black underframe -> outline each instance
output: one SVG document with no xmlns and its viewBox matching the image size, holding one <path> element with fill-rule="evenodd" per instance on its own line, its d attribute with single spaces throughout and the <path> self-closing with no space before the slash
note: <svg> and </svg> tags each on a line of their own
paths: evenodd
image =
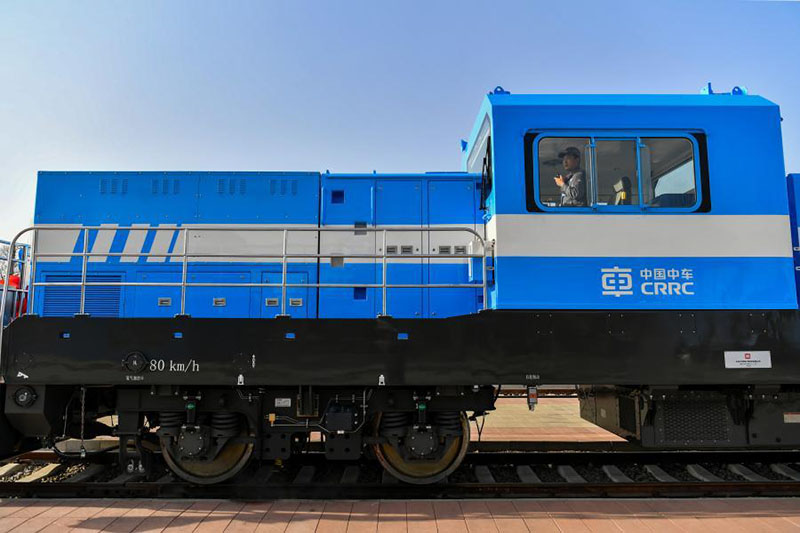
<svg viewBox="0 0 800 533">
<path fill-rule="evenodd" d="M 183 317 L 167 319 L 46 318 L 30 315 L 16 320 L 5 330 L 2 373 L 8 384 L 87 385 L 172 385 L 253 386 L 300 385 L 366 387 L 508 384 L 722 385 L 800 385 L 800 312 L 794 310 L 622 311 L 541 311 L 486 311 L 478 314 L 433 320 L 405 319 L 206 319 Z M 725 369 L 724 351 L 770 350 L 772 368 Z M 147 360 L 163 360 L 166 369 L 174 362 L 181 371 L 125 370 L 123 360 L 133 352 L 141 352 Z"/>
</svg>

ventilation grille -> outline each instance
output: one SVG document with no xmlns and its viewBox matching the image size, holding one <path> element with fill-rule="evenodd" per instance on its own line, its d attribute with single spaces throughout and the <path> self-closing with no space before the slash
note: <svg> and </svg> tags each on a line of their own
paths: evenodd
<svg viewBox="0 0 800 533">
<path fill-rule="evenodd" d="M 160 179 L 156 178 L 151 180 L 151 193 L 154 195 L 175 195 L 180 194 L 180 179 L 174 179 L 164 178 Z"/>
<path fill-rule="evenodd" d="M 100 194 L 119 194 L 123 195 L 127 194 L 128 188 L 128 179 L 126 178 L 121 179 L 115 178 L 101 178 L 99 181 L 99 190 Z"/>
<path fill-rule="evenodd" d="M 235 194 L 243 195 L 247 194 L 247 180 L 244 178 L 219 178 L 217 181 L 217 193 L 220 195 L 237 195 Z"/>
<path fill-rule="evenodd" d="M 80 309 L 80 286 L 67 286 L 59 287 L 48 286 L 43 288 L 44 296 L 43 316 L 56 317 L 68 317 L 78 313 Z M 85 312 L 95 317 L 119 317 L 121 304 L 121 287 L 117 286 L 108 287 L 98 286 L 86 287 Z M 50 274 L 45 276 L 45 282 L 76 283 L 80 282 L 80 275 L 74 274 Z M 122 282 L 122 276 L 110 274 L 88 274 L 86 282 Z"/>
<path fill-rule="evenodd" d="M 691 401 L 685 400 L 679 402 L 669 401 L 663 402 L 664 422 L 664 439 L 668 442 L 680 442 L 729 441 L 731 437 L 726 404 L 720 401 Z"/>
<path fill-rule="evenodd" d="M 284 196 L 289 195 L 296 196 L 298 192 L 298 181 L 295 179 L 271 179 L 269 185 L 269 195 L 277 195 Z"/>
</svg>

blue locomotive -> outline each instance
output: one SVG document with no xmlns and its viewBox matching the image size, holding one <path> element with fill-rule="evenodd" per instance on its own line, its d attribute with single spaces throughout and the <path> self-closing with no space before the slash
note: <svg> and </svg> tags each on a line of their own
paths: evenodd
<svg viewBox="0 0 800 533">
<path fill-rule="evenodd" d="M 213 483 L 235 476 L 253 459 L 288 459 L 312 432 L 320 432 L 328 459 L 357 459 L 368 446 L 391 475 L 416 484 L 438 481 L 457 468 L 469 446 L 469 417 L 493 410 L 496 384 L 580 383 L 582 416 L 650 447 L 763 447 L 800 445 L 800 327 L 796 215 L 800 176 L 784 173 L 779 106 L 737 88 L 729 94 L 677 95 L 512 95 L 498 87 L 485 98 L 464 151 L 463 172 L 412 174 L 343 174 L 300 172 L 39 172 L 34 226 L 19 234 L 32 239 L 32 248 L 7 267 L 27 281 L 26 289 L 4 297 L 18 316 L 2 331 L 3 416 L 0 422 L 2 453 L 12 453 L 26 437 L 86 439 L 112 433 L 120 437 L 120 462 L 150 465 L 159 455 L 178 476 L 197 483 Z M 114 429 L 97 422 L 109 413 L 118 417 Z"/>
</svg>

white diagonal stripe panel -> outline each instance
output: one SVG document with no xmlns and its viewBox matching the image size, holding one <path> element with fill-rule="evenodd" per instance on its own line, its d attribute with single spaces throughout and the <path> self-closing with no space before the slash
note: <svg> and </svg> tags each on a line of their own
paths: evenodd
<svg viewBox="0 0 800 533">
<path fill-rule="evenodd" d="M 77 241 L 81 234 L 81 230 L 55 230 L 39 229 L 35 234 L 35 253 L 66 253 L 71 254 L 75 250 Z M 70 262 L 71 256 L 56 256 L 52 257 L 42 258 L 41 261 L 59 263 L 66 262 Z"/>
<path fill-rule="evenodd" d="M 146 260 L 149 263 L 164 263 L 168 259 L 165 257 L 153 256 L 149 254 L 167 254 L 175 232 L 176 231 L 171 229 L 169 230 L 164 230 L 156 231 L 155 234 L 152 245 L 149 252 Z"/>
<path fill-rule="evenodd" d="M 91 253 L 106 253 L 110 252 L 113 241 L 116 234 L 117 228 L 117 224 L 103 224 L 102 227 L 111 229 L 106 230 L 104 229 L 98 230 L 93 244 L 90 250 Z M 91 256 L 88 262 L 107 262 L 109 258 L 108 256 Z"/>
<path fill-rule="evenodd" d="M 128 254 L 141 253 L 147 235 L 147 231 L 129 231 L 127 239 L 124 248 L 123 253 Z M 129 263 L 137 262 L 140 257 L 133 257 L 135 256 L 127 257 L 122 256 L 120 261 L 123 263 Z M 133 224 L 132 228 L 146 228 L 150 226 L 147 224 Z"/>
</svg>

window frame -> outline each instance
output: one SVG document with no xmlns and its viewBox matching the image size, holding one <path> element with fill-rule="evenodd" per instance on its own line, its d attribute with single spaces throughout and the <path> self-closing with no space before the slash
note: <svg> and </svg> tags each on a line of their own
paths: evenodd
<svg viewBox="0 0 800 533">
<path fill-rule="evenodd" d="M 489 200 L 492 195 L 494 187 L 492 131 L 492 123 L 490 119 L 490 115 L 486 114 L 484 118 L 473 142 L 474 144 L 467 153 L 465 163 L 466 172 L 473 173 L 480 173 L 480 210 L 484 211 L 488 210 Z"/>
<path fill-rule="evenodd" d="M 526 162 L 531 162 L 526 172 L 527 186 L 533 198 L 533 206 L 528 202 L 530 211 L 585 214 L 600 213 L 639 214 L 651 212 L 660 213 L 686 213 L 700 211 L 704 203 L 705 182 L 700 159 L 702 155 L 697 137 L 688 131 L 635 130 L 531 130 L 525 137 Z M 692 146 L 696 201 L 691 207 L 658 207 L 644 204 L 641 148 L 643 147 L 642 138 L 657 138 L 684 139 L 690 142 Z M 584 168 L 587 174 L 587 201 L 592 201 L 591 205 L 585 207 L 565 206 L 549 206 L 543 203 L 540 198 L 539 146 L 541 141 L 548 138 L 580 138 L 589 139 L 592 159 L 591 168 Z M 639 199 L 639 205 L 601 205 L 596 203 L 596 145 L 597 141 L 634 141 L 636 149 L 637 191 Z"/>
</svg>

